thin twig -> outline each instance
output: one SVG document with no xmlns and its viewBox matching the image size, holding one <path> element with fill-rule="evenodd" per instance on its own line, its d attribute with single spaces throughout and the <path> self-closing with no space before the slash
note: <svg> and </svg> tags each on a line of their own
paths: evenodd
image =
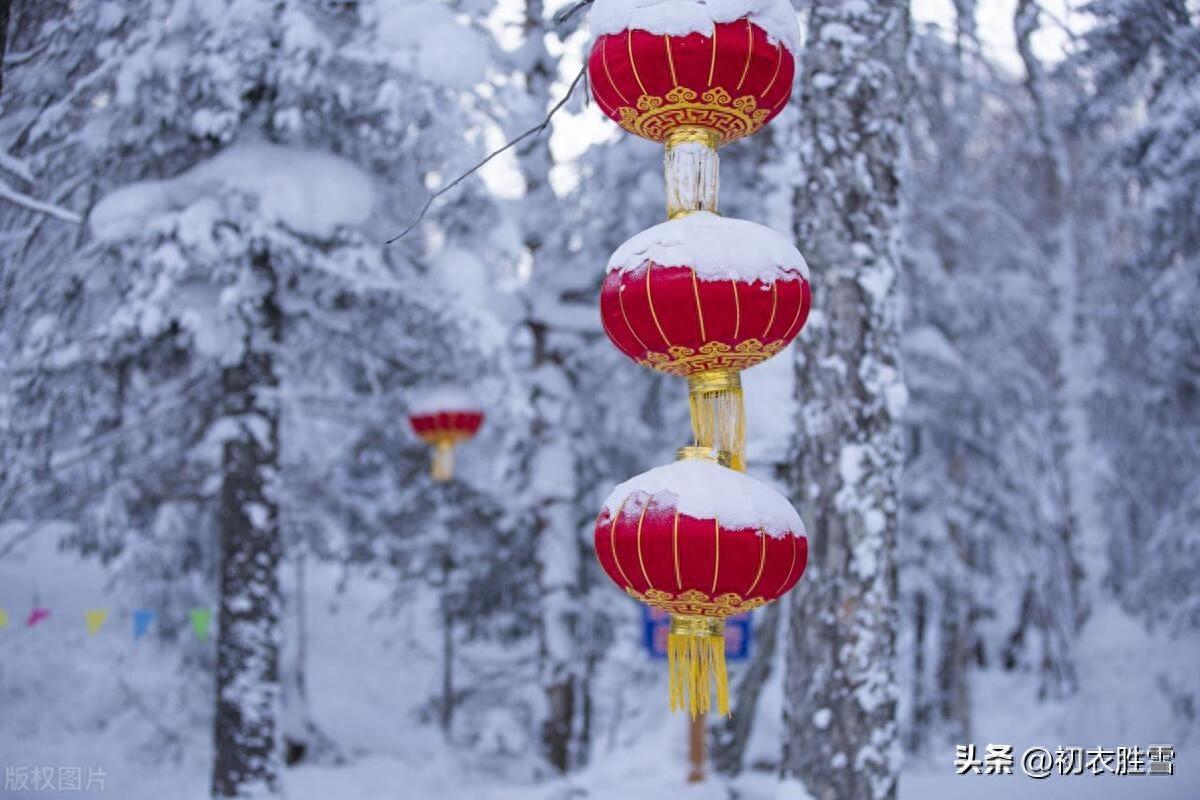
<svg viewBox="0 0 1200 800">
<path fill-rule="evenodd" d="M 582 8 L 594 2 L 594 0 L 581 0 L 568 9 L 557 14 L 553 20 L 556 25 L 562 24 Z"/>
<path fill-rule="evenodd" d="M 385 244 L 392 244 L 412 231 L 422 220 L 434 201 L 473 174 L 493 159 L 531 136 L 540 134 L 548 128 L 553 116 L 567 103 L 586 71 L 586 63 L 576 76 L 565 94 L 548 113 L 542 122 L 526 131 L 500 148 L 492 152 L 446 186 L 430 195 L 415 220 L 398 235 L 387 240 Z"/>
</svg>

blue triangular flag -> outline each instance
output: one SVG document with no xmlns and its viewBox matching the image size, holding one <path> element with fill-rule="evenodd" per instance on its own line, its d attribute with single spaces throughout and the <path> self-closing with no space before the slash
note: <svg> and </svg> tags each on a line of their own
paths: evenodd
<svg viewBox="0 0 1200 800">
<path fill-rule="evenodd" d="M 155 615 L 155 611 L 151 609 L 138 609 L 133 612 L 133 638 L 137 640 L 143 637 L 146 633 Z"/>
</svg>

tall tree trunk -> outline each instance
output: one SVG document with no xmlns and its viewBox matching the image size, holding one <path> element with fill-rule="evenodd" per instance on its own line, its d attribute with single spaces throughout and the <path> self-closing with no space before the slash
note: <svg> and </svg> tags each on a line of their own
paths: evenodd
<svg viewBox="0 0 1200 800">
<path fill-rule="evenodd" d="M 447 542 L 442 557 L 442 570 L 443 574 L 441 598 L 442 652 L 442 692 L 440 714 L 440 725 L 445 736 L 449 737 L 452 729 L 455 700 L 454 695 L 454 618 L 451 600 L 448 594 L 451 588 L 451 574 L 454 567 L 450 553 L 450 546 Z"/>
<path fill-rule="evenodd" d="M 252 254 L 247 283 L 253 285 L 252 295 L 243 300 L 242 315 L 246 328 L 241 359 L 223 372 L 225 416 L 234 429 L 224 445 L 223 464 L 224 477 L 220 501 L 221 553 L 214 736 L 215 750 L 212 785 L 213 797 L 256 797 L 279 794 L 281 761 L 276 741 L 280 687 L 278 665 L 281 596 L 278 571 L 281 549 L 276 485 L 279 466 L 279 419 L 275 357 L 281 338 L 281 312 L 276 300 L 277 278 L 267 251 L 259 248 Z"/>
<path fill-rule="evenodd" d="M 1059 567 L 1038 590 L 1039 605 L 1046 622 L 1047 660 L 1057 690 L 1071 690 L 1077 682 L 1070 652 L 1074 632 L 1087 614 L 1080 592 L 1081 572 L 1085 573 L 1093 596 L 1098 593 L 1106 562 L 1094 471 L 1100 461 L 1090 438 L 1088 404 L 1096 361 L 1090 343 L 1096 339 L 1083 313 L 1072 166 L 1041 63 L 1033 52 L 1031 38 L 1038 27 L 1039 7 L 1028 0 L 1019 0 L 1013 19 L 1018 52 L 1026 69 L 1025 85 L 1034 108 L 1037 139 L 1046 168 L 1042 171 L 1052 219 L 1045 245 L 1048 275 L 1054 292 L 1055 312 L 1050 327 L 1057 353 L 1054 381 L 1055 403 L 1053 423 L 1056 434 L 1054 468 L 1061 476 L 1065 515 L 1061 530 L 1048 530 L 1046 548 L 1062 555 L 1050 563 Z"/>
<path fill-rule="evenodd" d="M 0 93 L 3 92 L 4 57 L 7 51 L 7 34 L 9 25 L 11 5 L 11 0 L 0 0 Z"/>
<path fill-rule="evenodd" d="M 792 486 L 810 532 L 810 567 L 791 605 L 785 681 L 784 775 L 798 779 L 819 800 L 895 798 L 898 755 L 894 661 L 896 626 L 895 542 L 901 446 L 898 418 L 907 396 L 898 367 L 897 277 L 898 177 L 908 25 L 907 3 L 899 0 L 844 5 L 840 0 L 814 0 L 810 7 L 803 85 L 801 160 L 806 178 L 796 197 L 797 237 L 814 271 L 815 312 L 796 351 L 796 392 L 801 409 Z"/>
<path fill-rule="evenodd" d="M 563 343 L 547 321 L 539 317 L 539 309 L 561 302 L 551 271 L 559 268 L 546 247 L 550 221 L 544 216 L 556 201 L 549 180 L 552 163 L 548 135 L 529 138 L 515 149 L 526 187 L 522 205 L 523 242 L 533 261 L 531 291 L 554 295 L 529 303 L 525 325 L 531 345 L 530 379 L 531 449 L 524 464 L 538 543 L 537 551 L 540 616 L 538 628 L 540 680 L 545 698 L 545 712 L 540 731 L 542 757 L 555 772 L 564 773 L 581 761 L 579 744 L 584 704 L 579 697 L 581 682 L 577 642 L 575 593 L 579 571 L 578 527 L 575 512 L 577 466 L 568 431 L 572 383 L 557 349 Z M 542 0 L 527 0 L 525 10 L 525 41 L 517 55 L 517 67 L 525 75 L 528 106 L 521 128 L 531 127 L 545 116 L 558 63 L 545 47 L 545 10 Z"/>
</svg>

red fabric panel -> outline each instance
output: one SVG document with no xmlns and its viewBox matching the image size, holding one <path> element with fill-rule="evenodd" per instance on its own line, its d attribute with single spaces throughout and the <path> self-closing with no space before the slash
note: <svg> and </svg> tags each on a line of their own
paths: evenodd
<svg viewBox="0 0 1200 800">
<path fill-rule="evenodd" d="M 708 76 L 712 52 L 712 38 L 696 32 L 683 37 L 671 37 L 671 54 L 680 83 L 701 93 L 709 88 Z"/>
<path fill-rule="evenodd" d="M 758 569 L 763 553 L 761 534 L 752 528 L 741 530 L 724 530 L 720 540 L 719 559 L 717 565 L 718 582 L 713 596 L 733 592 L 744 598 Z"/>
<path fill-rule="evenodd" d="M 664 306 L 663 316 L 659 314 L 657 305 L 652 315 L 648 289 L 647 272 L 642 270 L 630 273 L 626 272 L 617 273 L 619 282 L 619 290 L 612 298 L 617 304 L 616 314 L 627 321 L 632 335 L 650 350 L 658 352 L 666 352 L 670 344 L 664 328 L 661 332 L 655 322 L 656 315 L 660 322 L 670 311 Z M 665 302 L 669 306 L 673 306 L 660 292 L 655 295 L 659 306 Z M 650 280 L 655 280 L 655 276 L 651 273 Z"/>
<path fill-rule="evenodd" d="M 707 281 L 698 279 L 697 286 L 699 291 L 705 326 L 705 340 L 712 341 L 737 342 L 740 336 L 740 310 L 736 297 L 737 289 L 736 282 L 731 280 Z"/>
<path fill-rule="evenodd" d="M 484 417 L 483 412 L 465 411 L 443 411 L 427 414 L 413 414 L 409 416 L 409 421 L 413 431 L 423 438 L 435 437 L 439 434 L 453 434 L 463 438 L 469 438 L 475 435 L 482 424 Z"/>
</svg>

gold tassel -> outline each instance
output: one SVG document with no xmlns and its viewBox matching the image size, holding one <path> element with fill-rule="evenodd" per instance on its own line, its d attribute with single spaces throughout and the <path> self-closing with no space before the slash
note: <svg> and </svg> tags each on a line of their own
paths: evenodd
<svg viewBox="0 0 1200 800">
<path fill-rule="evenodd" d="M 725 658 L 724 623 L 723 619 L 694 615 L 672 615 L 668 642 L 669 697 L 671 711 L 686 709 L 693 718 L 709 712 L 713 704 L 712 683 L 716 683 L 716 706 L 719 714 L 728 716 L 730 712 L 727 672 Z"/>
<path fill-rule="evenodd" d="M 688 383 L 691 418 L 696 446 L 725 451 L 730 454 L 731 468 L 745 472 L 745 419 L 744 398 L 739 372 L 735 370 L 712 370 L 689 376 Z"/>
<path fill-rule="evenodd" d="M 449 438 L 439 438 L 433 442 L 434 448 L 432 462 L 431 474 L 434 481 L 442 482 L 449 481 L 453 474 L 454 450 L 455 442 Z"/>
</svg>

